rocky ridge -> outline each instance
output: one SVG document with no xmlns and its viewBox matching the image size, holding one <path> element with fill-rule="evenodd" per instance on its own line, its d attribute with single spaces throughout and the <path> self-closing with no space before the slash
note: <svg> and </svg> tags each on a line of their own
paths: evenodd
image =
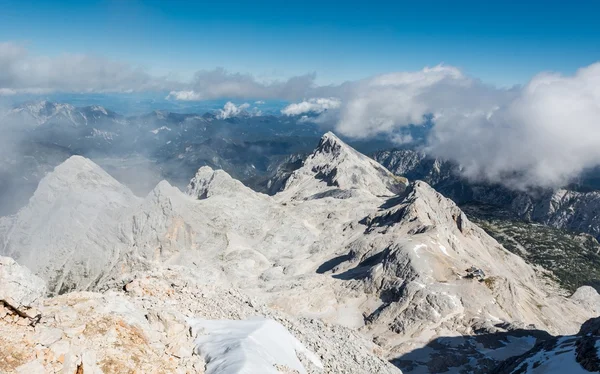
<svg viewBox="0 0 600 374">
<path fill-rule="evenodd" d="M 406 176 L 410 179 L 417 179 L 424 180 L 446 196 L 451 198 L 459 204 L 470 203 L 490 204 L 509 209 L 516 218 L 537 222 L 556 228 L 588 233 L 600 239 L 600 192 L 596 191 L 580 192 L 564 189 L 525 192 L 512 190 L 500 185 L 469 182 L 460 176 L 460 166 L 448 161 L 432 158 L 423 153 L 411 150 L 397 150 L 393 151 L 382 151 L 375 154 L 374 159 L 398 175 Z"/>
</svg>

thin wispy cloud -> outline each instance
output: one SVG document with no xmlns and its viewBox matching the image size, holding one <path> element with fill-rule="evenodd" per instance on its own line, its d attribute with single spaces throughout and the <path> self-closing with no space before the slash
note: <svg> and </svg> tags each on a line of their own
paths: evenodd
<svg viewBox="0 0 600 374">
<path fill-rule="evenodd" d="M 0 44 L 0 94 L 6 95 L 23 93 L 72 92 L 136 92 L 154 90 L 166 90 L 181 87 L 181 83 L 168 80 L 167 78 L 152 76 L 142 69 L 126 63 L 106 59 L 87 55 L 71 54 L 65 54 L 55 57 L 32 55 L 24 46 L 14 43 L 6 42 Z"/>
<path fill-rule="evenodd" d="M 195 101 L 223 98 L 250 99 L 256 98 L 263 99 L 284 99 L 295 100 L 308 96 L 315 87 L 315 83 L 316 74 L 313 73 L 300 76 L 292 77 L 284 81 L 277 81 L 265 82 L 257 80 L 252 74 L 233 73 L 229 72 L 222 68 L 218 68 L 210 71 L 200 71 L 196 73 L 193 80 L 187 89 L 169 92 L 168 99 Z"/>
</svg>

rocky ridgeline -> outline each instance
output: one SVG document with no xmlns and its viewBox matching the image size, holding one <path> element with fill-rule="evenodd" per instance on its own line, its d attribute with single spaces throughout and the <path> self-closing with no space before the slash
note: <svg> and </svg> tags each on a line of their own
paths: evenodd
<svg viewBox="0 0 600 374">
<path fill-rule="evenodd" d="M 552 227 L 587 233 L 600 238 L 600 191 L 580 192 L 562 189 L 527 192 L 511 190 L 499 184 L 491 184 L 470 182 L 460 176 L 460 167 L 452 162 L 429 157 L 423 153 L 410 150 L 397 150 L 395 151 L 382 151 L 375 154 L 374 159 L 396 174 L 405 176 L 411 179 L 424 180 L 446 196 L 450 197 L 459 204 L 470 203 L 490 204 L 509 210 L 515 218 L 538 222 Z"/>
<path fill-rule="evenodd" d="M 520 258 L 505 249 L 470 220 L 451 200 L 445 198 L 423 182 L 408 183 L 328 133 L 301 167 L 292 172 L 280 192 L 271 197 L 251 190 L 222 171 L 201 167 L 185 193 L 163 181 L 143 199 L 137 197 L 89 160 L 74 156 L 46 176 L 27 206 L 16 215 L 0 219 L 0 254 L 11 256 L 46 282 L 50 298 L 38 299 L 39 318 L 12 313 L 2 337 L 9 353 L 1 361 L 7 371 L 55 370 L 125 372 L 132 368 L 144 372 L 215 372 L 214 360 L 229 360 L 216 352 L 232 352 L 212 343 L 196 350 L 189 320 L 241 320 L 255 316 L 275 320 L 295 337 L 289 340 L 307 372 L 346 373 L 401 372 L 442 372 L 446 370 L 484 373 L 511 357 L 521 355 L 552 335 L 577 333 L 582 323 L 600 313 L 600 296 L 590 287 L 581 288 L 571 297 Z M 299 371 L 293 358 L 269 363 L 269 370 Z M 252 333 L 226 323 L 242 339 Z M 271 322 L 250 328 L 262 331 Z M 443 360 L 451 351 L 455 360 Z M 464 338 L 469 344 L 454 342 Z"/>
</svg>

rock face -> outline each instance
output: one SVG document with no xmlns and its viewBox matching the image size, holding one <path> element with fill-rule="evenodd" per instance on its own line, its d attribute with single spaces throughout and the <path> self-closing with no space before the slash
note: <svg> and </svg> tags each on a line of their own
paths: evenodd
<svg viewBox="0 0 600 374">
<path fill-rule="evenodd" d="M 187 195 L 163 180 L 144 200 L 137 198 L 87 159 L 71 158 L 44 179 L 29 205 L 0 225 L 0 253 L 12 255 L 49 283 L 50 291 L 115 291 L 124 288 L 141 299 L 128 298 L 152 326 L 165 320 L 148 301 L 167 308 L 173 292 L 179 306 L 169 312 L 182 318 L 222 319 L 218 311 L 194 308 L 214 307 L 241 320 L 253 310 L 260 316 L 277 320 L 322 360 L 325 372 L 391 372 L 395 370 L 373 355 L 373 350 L 401 365 L 406 354 L 444 337 L 516 330 L 507 326 L 548 331 L 553 334 L 573 334 L 582 322 L 594 316 L 598 297 L 594 290 L 583 289 L 572 298 L 563 297 L 564 292 L 517 256 L 510 253 L 469 220 L 451 200 L 445 198 L 423 182 L 409 183 L 327 133 L 312 154 L 291 175 L 282 191 L 273 196 L 254 192 L 222 171 L 202 167 L 188 186 Z M 453 370 L 466 370 L 467 365 L 475 365 L 474 371 L 482 372 L 509 355 L 520 355 L 535 345 L 535 339 L 522 339 L 515 348 L 507 351 L 504 343 L 472 346 L 482 360 L 474 362 L 445 362 Z M 161 291 L 143 291 L 144 276 L 131 282 L 131 274 L 160 274 L 157 279 L 168 277 L 165 268 L 177 269 L 184 280 L 172 276 L 165 285 L 194 283 L 194 293 L 183 293 L 155 284 Z M 217 294 L 233 290 L 248 306 L 220 306 Z M 205 290 L 217 289 L 214 304 L 194 300 Z M 453 347 L 439 345 L 432 348 L 439 357 L 447 354 Z M 75 292 L 60 296 L 52 300 L 84 297 L 88 294 Z M 93 294 L 108 306 L 109 293 Z M 162 360 L 164 346 L 157 345 L 155 360 Z M 470 277 L 467 269 L 474 268 L 481 272 L 480 278 Z M 317 369 L 304 362 L 307 372 Z M 48 322 L 51 328 L 63 328 Z M 190 367 L 179 361 L 178 367 Z M 156 340 L 148 339 L 149 348 Z M 267 305 L 257 310 L 253 305 Z"/>
<path fill-rule="evenodd" d="M 308 189 L 312 191 L 316 188 L 335 187 L 342 190 L 357 189 L 369 192 L 376 196 L 387 196 L 402 191 L 405 187 L 407 182 L 404 178 L 394 176 L 391 172 L 369 158 L 359 153 L 344 143 L 332 133 L 328 132 L 324 135 L 315 151 L 305 160 L 302 167 L 294 172 L 287 181 L 284 190 L 299 189 Z"/>
<path fill-rule="evenodd" d="M 35 303 L 46 295 L 46 286 L 44 281 L 31 273 L 28 269 L 17 264 L 12 258 L 6 257 L 0 257 L 0 302 L 4 303 L 4 306 L 23 317 L 35 317 L 35 313 L 31 309 L 37 304 Z"/>
<path fill-rule="evenodd" d="M 596 191 L 582 193 L 563 189 L 546 193 L 537 198 L 523 194 L 516 198 L 511 205 L 512 210 L 521 217 L 546 224 L 558 228 L 565 228 L 579 232 L 588 233 L 600 239 L 600 192 Z"/>
<path fill-rule="evenodd" d="M 424 180 L 446 196 L 451 198 L 458 203 L 474 202 L 495 205 L 509 209 L 515 217 L 542 223 L 556 228 L 572 230 L 591 234 L 600 240 L 600 191 L 579 192 L 562 189 L 551 191 L 537 191 L 530 193 L 510 190 L 500 185 L 477 183 L 470 182 L 460 177 L 460 167 L 448 161 L 428 157 L 422 153 L 410 150 L 380 151 L 374 155 L 374 159 L 386 167 L 395 174 L 405 176 L 410 179 L 417 179 Z"/>
</svg>

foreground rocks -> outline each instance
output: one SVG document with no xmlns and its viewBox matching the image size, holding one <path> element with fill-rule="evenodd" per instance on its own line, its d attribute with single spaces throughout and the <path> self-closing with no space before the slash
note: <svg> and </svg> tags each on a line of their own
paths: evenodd
<svg viewBox="0 0 600 374">
<path fill-rule="evenodd" d="M 37 317 L 38 313 L 36 306 L 39 300 L 45 296 L 46 290 L 45 282 L 40 278 L 34 275 L 26 268 L 18 265 L 12 258 L 6 257 L 0 257 L 0 317 L 6 317 L 6 315 L 17 315 L 20 317 L 33 319 Z"/>
<path fill-rule="evenodd" d="M 319 368 L 304 356 L 299 357 L 308 373 L 368 373 L 372 370 L 383 373 L 399 373 L 400 371 L 380 357 L 381 350 L 351 330 L 310 319 L 296 319 L 270 309 L 243 295 L 239 291 L 201 283 L 184 267 L 134 274 L 122 284 L 114 284 L 102 293 L 90 292 L 75 292 L 41 300 L 39 307 L 41 318 L 33 327 L 27 318 L 8 312 L 0 321 L 0 372 L 29 374 L 44 373 L 88 373 L 204 373 L 206 365 L 201 355 L 194 352 L 195 346 L 189 321 L 196 318 L 211 320 L 236 320 L 258 317 L 270 318 L 280 323 L 323 363 L 324 369 Z M 281 367 L 282 372 L 288 369 Z"/>
</svg>

